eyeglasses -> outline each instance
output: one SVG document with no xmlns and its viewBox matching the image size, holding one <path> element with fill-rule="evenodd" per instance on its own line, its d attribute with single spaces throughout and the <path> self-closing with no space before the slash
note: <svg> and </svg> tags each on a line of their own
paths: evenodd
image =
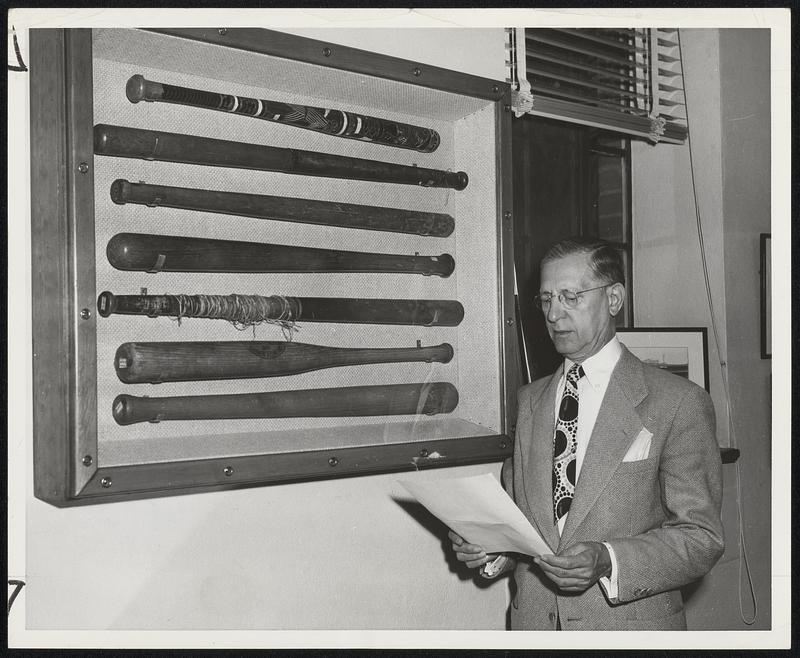
<svg viewBox="0 0 800 658">
<path fill-rule="evenodd" d="M 577 306 L 580 296 L 584 293 L 607 287 L 614 284 L 606 284 L 578 291 L 563 290 L 557 293 L 557 298 L 564 308 L 572 310 Z M 549 309 L 551 305 L 553 297 L 552 293 L 542 293 L 535 296 L 533 301 L 536 306 L 546 313 Z"/>
</svg>

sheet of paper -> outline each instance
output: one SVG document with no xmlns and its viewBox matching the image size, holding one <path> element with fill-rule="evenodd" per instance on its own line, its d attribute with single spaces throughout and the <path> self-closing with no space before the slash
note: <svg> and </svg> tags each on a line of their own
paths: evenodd
<svg viewBox="0 0 800 658">
<path fill-rule="evenodd" d="M 399 479 L 400 484 L 420 502 L 449 527 L 470 542 L 482 546 L 487 553 L 506 552 L 516 552 L 534 556 L 553 552 L 492 474 L 487 473 L 479 476 L 412 481 Z"/>
</svg>

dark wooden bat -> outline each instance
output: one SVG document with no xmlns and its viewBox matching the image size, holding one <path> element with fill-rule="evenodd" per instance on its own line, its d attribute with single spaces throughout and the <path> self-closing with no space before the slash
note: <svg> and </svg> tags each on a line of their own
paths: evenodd
<svg viewBox="0 0 800 658">
<path fill-rule="evenodd" d="M 408 273 L 448 277 L 455 268 L 454 258 L 446 253 L 439 256 L 401 255 L 360 252 L 190 237 L 127 233 L 118 233 L 109 240 L 106 251 L 108 260 L 112 266 L 120 270 L 150 272 L 261 273 L 342 273 Z"/>
<path fill-rule="evenodd" d="M 453 172 L 295 149 L 283 148 L 188 135 L 104 124 L 96 124 L 94 128 L 94 154 L 191 164 L 282 172 L 293 174 L 393 183 L 462 190 L 468 185 L 468 175 L 464 172 Z"/>
<path fill-rule="evenodd" d="M 454 354 L 452 346 L 446 342 L 437 346 L 402 348 L 353 348 L 331 347 L 284 341 L 241 341 L 209 342 L 130 342 L 120 345 L 115 353 L 114 364 L 118 379 L 127 384 L 254 378 L 293 375 L 333 367 L 387 363 L 414 362 L 449 362 Z"/>
<path fill-rule="evenodd" d="M 460 302 L 452 300 L 379 299 L 260 296 L 247 296 L 258 297 L 259 307 L 264 309 L 263 320 L 285 318 L 298 321 L 311 322 L 424 326 L 457 326 L 464 318 L 464 308 Z M 199 317 L 225 320 L 234 322 L 243 320 L 236 313 L 238 295 L 115 295 L 107 290 L 98 295 L 97 310 L 103 318 L 113 314 L 178 317 Z"/>
<path fill-rule="evenodd" d="M 428 153 L 436 150 L 440 142 L 440 136 L 436 130 L 345 111 L 250 98 L 201 90 L 151 81 L 138 74 L 129 79 L 126 86 L 126 95 L 133 104 L 141 101 L 162 102 L 226 112 L 257 118 L 337 136 Z"/>
<path fill-rule="evenodd" d="M 165 420 L 199 420 L 228 419 L 377 416 L 450 413 L 458 405 L 458 392 L 453 384 L 445 382 L 379 385 L 256 393 L 165 397 L 155 398 L 120 394 L 113 400 L 112 409 L 114 420 L 122 426 L 141 422 L 159 422 Z"/>
<path fill-rule="evenodd" d="M 160 206 L 206 212 L 220 213 L 265 219 L 412 234 L 437 237 L 447 237 L 454 231 L 454 218 L 447 214 L 424 212 L 373 206 L 285 197 L 230 192 L 134 183 L 118 178 L 111 184 L 110 193 L 113 202 L 119 204 L 133 203 L 154 207 Z"/>
</svg>

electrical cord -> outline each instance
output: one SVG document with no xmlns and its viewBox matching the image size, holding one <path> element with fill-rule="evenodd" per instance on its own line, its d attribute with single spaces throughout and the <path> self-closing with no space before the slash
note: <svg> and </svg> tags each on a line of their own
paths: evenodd
<svg viewBox="0 0 800 658">
<path fill-rule="evenodd" d="M 728 422 L 731 447 L 737 446 L 732 415 L 730 389 L 727 374 L 727 363 L 722 359 L 720 342 L 712 296 L 699 207 L 694 165 L 694 159 L 692 147 L 691 130 L 689 130 L 687 136 L 691 180 L 698 238 L 700 248 L 704 279 L 713 333 L 716 345 L 725 395 L 726 411 Z M 751 625 L 755 622 L 758 612 L 758 602 L 753 583 L 747 552 L 741 494 L 742 490 L 740 460 L 735 463 L 737 487 L 737 519 L 738 525 L 739 567 L 738 590 L 740 618 L 744 624 Z M 742 603 L 742 568 L 744 564 L 753 607 L 753 613 L 750 619 L 746 618 Z M 689 125 L 689 107 L 684 77 L 684 100 L 687 128 Z M 681 38 L 681 30 L 677 29 L 678 47 L 682 53 Z"/>
</svg>

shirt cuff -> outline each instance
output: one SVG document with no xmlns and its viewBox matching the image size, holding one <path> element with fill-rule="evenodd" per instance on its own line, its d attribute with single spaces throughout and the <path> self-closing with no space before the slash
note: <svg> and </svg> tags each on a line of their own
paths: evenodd
<svg viewBox="0 0 800 658">
<path fill-rule="evenodd" d="M 491 579 L 496 577 L 505 571 L 505 568 L 509 559 L 505 554 L 500 554 L 493 560 L 483 565 L 478 573 L 485 578 Z"/>
<path fill-rule="evenodd" d="M 603 542 L 608 550 L 612 566 L 610 576 L 606 577 L 602 577 L 598 580 L 605 591 L 607 597 L 613 602 L 617 602 L 618 596 L 618 567 L 615 552 L 609 543 Z"/>
</svg>

